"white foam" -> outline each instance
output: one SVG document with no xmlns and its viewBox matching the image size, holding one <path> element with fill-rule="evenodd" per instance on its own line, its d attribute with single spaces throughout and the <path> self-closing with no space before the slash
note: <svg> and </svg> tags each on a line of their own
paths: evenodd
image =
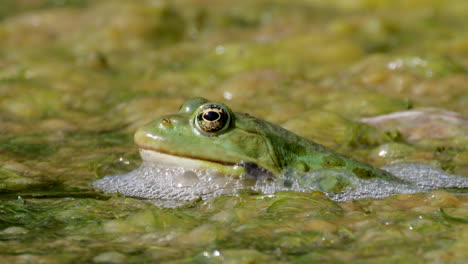
<svg viewBox="0 0 468 264">
<path fill-rule="evenodd" d="M 372 179 L 362 179 L 355 177 L 351 174 L 340 172 L 333 172 L 337 175 L 346 179 L 350 182 L 349 186 L 338 192 L 326 192 L 326 195 L 333 200 L 339 201 L 354 200 L 368 197 L 375 198 L 382 198 L 401 193 L 413 193 L 426 192 L 435 189 L 464 189 L 468 188 L 468 178 L 461 176 L 450 174 L 440 169 L 425 164 L 415 163 L 401 163 L 381 168 L 387 171 L 406 182 L 406 183 L 393 182 L 378 178 Z M 306 192 L 320 190 L 319 182 L 313 180 L 321 177 L 320 173 L 309 173 L 299 180 L 292 179 L 282 176 L 273 182 L 264 184 L 257 184 L 254 188 L 268 194 L 284 190 L 292 190 Z M 281 184 L 285 180 L 292 181 L 290 189 Z M 313 184 L 304 185 L 305 182 Z"/>
<path fill-rule="evenodd" d="M 249 185 L 244 179 L 231 176 L 224 176 L 212 171 L 207 171 L 170 166 L 159 164 L 151 164 L 144 162 L 140 167 L 130 173 L 107 176 L 94 182 L 93 186 L 110 193 L 119 193 L 124 195 L 147 199 L 160 206 L 167 207 L 176 207 L 190 200 L 199 198 L 206 199 L 222 195 L 235 195 L 239 189 L 249 188 L 260 191 L 266 194 L 272 194 L 278 191 L 290 190 L 308 192 L 320 190 L 320 179 L 324 177 L 324 173 L 333 174 L 332 177 L 341 177 L 349 181 L 350 185 L 337 193 L 331 192 L 326 193 L 332 200 L 341 201 L 359 199 L 367 197 L 381 198 L 400 193 L 410 193 L 425 192 L 429 190 L 442 188 L 453 189 L 468 189 L 468 178 L 447 173 L 440 169 L 423 164 L 413 163 L 404 163 L 388 166 L 383 168 L 408 183 L 399 183 L 391 182 L 381 179 L 374 179 L 366 180 L 355 177 L 351 174 L 332 171 L 309 173 L 298 179 L 292 179 L 285 175 L 281 175 L 272 181 L 259 181 L 253 185 Z"/>
<path fill-rule="evenodd" d="M 200 197 L 205 199 L 222 195 L 234 194 L 239 189 L 245 187 L 241 183 L 241 179 L 233 177 L 220 175 L 215 172 L 186 168 L 169 166 L 161 164 L 151 164 L 144 162 L 140 167 L 128 173 L 107 176 L 94 182 L 93 186 L 106 192 L 113 193 L 119 193 L 123 195 L 148 199 L 158 205 L 166 207 L 175 207 L 187 201 L 195 199 Z"/>
</svg>

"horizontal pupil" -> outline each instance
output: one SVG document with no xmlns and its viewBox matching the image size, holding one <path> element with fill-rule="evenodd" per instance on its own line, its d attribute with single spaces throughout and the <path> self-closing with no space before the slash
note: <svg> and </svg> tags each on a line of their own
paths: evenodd
<svg viewBox="0 0 468 264">
<path fill-rule="evenodd" d="M 210 112 L 206 112 L 203 116 L 204 119 L 208 121 L 214 121 L 218 119 L 219 119 L 220 116 L 219 113 L 212 111 L 208 111 Z"/>
</svg>

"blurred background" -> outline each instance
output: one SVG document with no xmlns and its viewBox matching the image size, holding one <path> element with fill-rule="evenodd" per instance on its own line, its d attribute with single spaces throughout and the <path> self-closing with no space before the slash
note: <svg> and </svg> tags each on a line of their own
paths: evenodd
<svg viewBox="0 0 468 264">
<path fill-rule="evenodd" d="M 96 232 L 107 219 L 125 217 L 149 205 L 119 197 L 108 203 L 77 198 L 88 196 L 91 181 L 109 174 L 127 172 L 137 167 L 141 161 L 133 141 L 133 133 L 137 128 L 161 115 L 176 112 L 185 100 L 198 96 L 224 102 L 236 112 L 243 112 L 279 124 L 296 133 L 360 160 L 379 166 L 408 161 L 427 163 L 459 175 L 468 176 L 468 22 L 468 2 L 464 0 L 239 0 L 235 1 L 219 0 L 0 0 L 0 182 L 0 230 L 14 224 L 22 226 L 45 241 L 28 238 L 14 247 L 4 242 L 7 254 L 19 255 L 29 247 L 51 253 L 56 230 L 68 239 L 58 246 L 70 260 L 83 255 L 89 260 L 96 254 L 109 248 L 108 240 L 97 244 L 95 251 L 70 253 L 70 245 L 82 245 L 83 241 L 72 237 Z M 401 259 L 407 259 L 419 250 L 408 246 L 424 243 L 425 247 L 439 250 L 424 257 L 446 260 L 444 240 L 455 244 L 448 251 L 462 262 L 467 243 L 460 240 L 461 227 L 448 225 L 437 209 L 448 204 L 463 208 L 457 198 L 442 192 L 443 202 L 427 205 L 432 196 L 414 197 L 404 204 L 398 200 L 386 200 L 391 206 L 343 205 L 344 210 L 360 215 L 385 209 L 392 224 L 403 220 L 404 225 L 396 227 L 388 238 L 402 244 L 394 249 L 405 253 Z M 315 242 L 319 247 L 346 246 L 349 241 L 359 240 L 353 247 L 363 256 L 380 246 L 366 242 L 387 238 L 386 228 L 371 234 L 356 233 L 352 223 L 341 229 L 322 224 L 311 228 L 317 232 L 328 229 L 336 243 Z M 408 223 L 415 219 L 416 213 L 391 217 L 391 211 L 412 208 L 409 204 L 432 207 L 434 219 L 420 229 L 433 233 L 415 234 L 410 242 L 398 236 L 408 231 Z M 275 251 L 278 245 L 262 246 L 247 243 L 260 237 L 265 241 L 277 241 L 263 231 L 234 233 L 240 237 L 227 245 L 247 244 L 280 259 L 302 254 L 301 247 L 284 253 Z M 159 225 L 174 221 L 182 226 L 193 220 L 199 224 L 206 221 L 205 215 L 186 218 L 168 213 Z M 16 200 L 18 196 L 51 197 L 68 197 L 72 189 L 77 200 L 41 200 L 34 205 Z M 178 244 L 168 237 L 167 241 L 185 256 L 200 252 Z M 414 113 L 397 115 L 397 120 L 380 117 L 385 114 L 423 109 L 415 120 Z M 137 255 L 146 250 L 141 244 L 126 251 L 112 244 L 122 252 Z M 340 251 L 334 256 L 343 261 L 356 257 L 349 252 Z M 262 215 L 256 222 L 289 215 Z M 292 235 L 286 244 L 307 243 Z M 141 211 L 127 226 L 133 226 L 138 217 L 148 219 Z M 393 244 L 389 242 L 386 251 L 387 256 L 393 256 Z M 251 221 L 240 213 L 232 221 Z M 147 259 L 155 261 L 159 255 L 151 251 Z M 336 223 L 343 223 L 342 214 L 336 214 Z M 115 232 L 114 226 L 107 226 L 106 232 Z M 61 257 L 43 260 L 61 262 Z M 157 229 L 151 219 L 146 224 Z M 199 229 L 193 239 L 202 237 Z M 113 255 L 112 264 L 120 258 Z M 76 219 L 86 219 L 90 225 Z M 371 223 L 380 223 L 378 217 Z"/>
</svg>

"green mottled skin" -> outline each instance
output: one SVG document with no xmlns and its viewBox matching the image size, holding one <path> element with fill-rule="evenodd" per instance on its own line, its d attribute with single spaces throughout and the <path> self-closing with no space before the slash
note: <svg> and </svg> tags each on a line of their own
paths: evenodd
<svg viewBox="0 0 468 264">
<path fill-rule="evenodd" d="M 244 162 L 250 162 L 277 175 L 286 170 L 305 172 L 327 169 L 352 173 L 357 177 L 366 179 L 378 177 L 390 180 L 399 180 L 389 173 L 339 154 L 321 145 L 299 136 L 277 125 L 258 119 L 247 114 L 237 113 L 229 113 L 233 116 L 232 121 L 227 129 L 218 135 L 212 136 L 207 136 L 198 132 L 194 125 L 197 110 L 199 106 L 208 102 L 213 103 L 203 98 L 195 98 L 188 101 L 183 105 L 178 113 L 161 117 L 138 130 L 135 135 L 135 142 L 140 148 L 154 150 L 173 155 L 192 158 L 230 166 Z"/>
</svg>

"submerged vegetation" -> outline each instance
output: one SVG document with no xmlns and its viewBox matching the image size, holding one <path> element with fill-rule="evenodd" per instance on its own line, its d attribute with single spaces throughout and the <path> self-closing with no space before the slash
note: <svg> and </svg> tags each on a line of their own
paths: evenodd
<svg viewBox="0 0 468 264">
<path fill-rule="evenodd" d="M 335 202 L 320 193 L 283 192 L 267 195 L 245 191 L 236 196 L 219 197 L 203 201 L 195 200 L 175 209 L 164 209 L 147 202 L 118 195 L 109 196 L 92 189 L 91 182 L 108 174 L 129 172 L 142 162 L 132 141 L 135 129 L 161 115 L 174 112 L 187 98 L 201 96 L 228 103 L 231 108 L 284 126 L 296 133 L 378 167 L 404 161 L 431 164 L 458 175 L 468 176 L 468 130 L 467 126 L 468 106 L 468 4 L 465 0 L 395 1 L 368 0 L 306 1 L 263 0 L 251 1 L 171 1 L 5 0 L 0 7 L 0 263 L 61 263 L 72 262 L 127 263 L 161 262 L 174 263 L 263 263 L 365 262 L 462 263 L 467 259 L 468 195 L 440 191 L 418 194 L 402 194 L 382 199 Z M 386 114 L 428 107 L 446 110 L 424 110 L 425 124 L 386 118 Z"/>
</svg>

